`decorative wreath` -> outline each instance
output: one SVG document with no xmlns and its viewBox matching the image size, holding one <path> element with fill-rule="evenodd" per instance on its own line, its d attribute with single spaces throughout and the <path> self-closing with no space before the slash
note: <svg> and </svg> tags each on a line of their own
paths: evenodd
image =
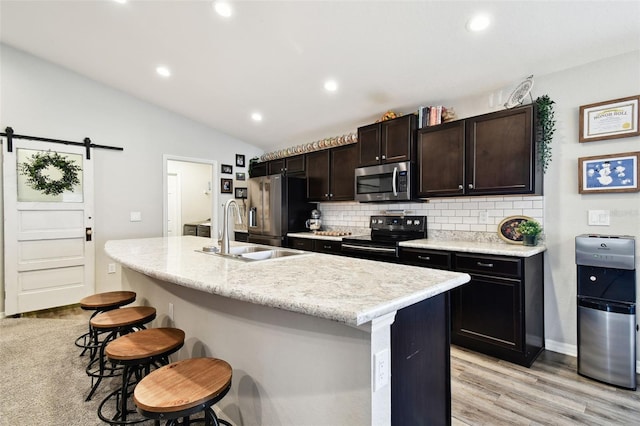
<svg viewBox="0 0 640 426">
<path fill-rule="evenodd" d="M 66 191 L 72 190 L 74 185 L 81 184 L 78 175 L 82 168 L 67 158 L 57 153 L 49 151 L 45 153 L 34 153 L 28 161 L 20 164 L 20 174 L 27 176 L 27 184 L 36 190 L 42 191 L 45 195 L 58 195 Z M 53 180 L 48 176 L 41 174 L 45 170 L 50 166 L 59 169 L 62 173 L 62 177 L 57 180 Z"/>
</svg>

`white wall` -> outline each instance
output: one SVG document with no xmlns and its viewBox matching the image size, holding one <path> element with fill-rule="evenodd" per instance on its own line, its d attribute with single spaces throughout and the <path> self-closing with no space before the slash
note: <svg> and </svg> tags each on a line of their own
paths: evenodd
<svg viewBox="0 0 640 426">
<path fill-rule="evenodd" d="M 110 239 L 162 236 L 163 199 L 162 186 L 163 154 L 216 160 L 220 163 L 235 165 L 235 154 L 244 154 L 247 160 L 262 153 L 261 149 L 173 113 L 152 105 L 13 48 L 0 43 L 1 64 L 0 99 L 0 128 L 12 127 L 17 134 L 21 134 L 76 141 L 90 137 L 93 143 L 123 147 L 124 152 L 95 149 L 92 158 L 95 162 L 95 203 L 96 291 L 107 291 L 120 287 L 119 276 L 106 274 L 109 260 L 103 251 L 104 243 Z M 130 222 L 130 211 L 142 212 L 142 222 Z M 230 195 L 220 194 L 219 202 L 223 203 Z"/>
</svg>

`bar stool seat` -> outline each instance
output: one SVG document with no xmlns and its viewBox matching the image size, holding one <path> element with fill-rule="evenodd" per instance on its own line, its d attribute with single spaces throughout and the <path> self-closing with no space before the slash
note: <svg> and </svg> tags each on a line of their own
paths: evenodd
<svg viewBox="0 0 640 426">
<path fill-rule="evenodd" d="M 108 332 L 109 334 L 102 341 L 100 345 L 99 352 L 95 359 L 87 366 L 86 371 L 89 376 L 96 380 L 86 400 L 89 401 L 103 378 L 108 377 L 114 377 L 121 372 L 115 368 L 106 368 L 107 361 L 105 357 L 105 350 L 107 345 L 119 335 L 125 335 L 134 331 L 145 329 L 144 325 L 152 321 L 156 316 L 156 309 L 152 307 L 142 306 L 135 307 L 127 307 L 116 309 L 101 313 L 90 320 L 91 327 L 98 332 Z M 96 362 L 99 366 L 94 370 Z"/>
<path fill-rule="evenodd" d="M 130 304 L 136 300 L 136 293 L 132 291 L 113 291 L 111 292 L 99 293 L 87 296 L 80 300 L 80 307 L 84 310 L 94 311 L 90 319 L 101 313 Z M 90 349 L 91 359 L 93 359 L 99 347 L 98 333 L 95 333 L 89 322 L 89 331 L 78 337 L 75 342 L 76 346 L 83 348 L 81 356 L 85 354 Z"/>
<path fill-rule="evenodd" d="M 160 368 L 152 372 L 141 380 L 134 389 L 134 401 L 140 413 L 159 424 L 158 420 L 167 420 L 166 426 L 177 424 L 176 419 L 183 418 L 182 424 L 188 425 L 190 415 L 203 411 L 205 412 L 204 422 L 208 425 L 215 425 L 222 424 L 231 426 L 229 422 L 217 418 L 211 406 L 223 398 L 228 392 L 231 386 L 232 368 L 226 361 L 214 358 L 193 358 L 176 362 Z"/>
<path fill-rule="evenodd" d="M 131 411 L 127 408 L 128 399 L 132 393 L 128 388 L 132 388 L 140 379 L 149 373 L 152 366 L 158 367 L 169 364 L 169 356 L 179 350 L 184 345 L 185 332 L 176 328 L 154 328 L 139 331 L 122 336 L 109 343 L 104 351 L 109 361 L 123 366 L 122 381 L 120 389 L 116 389 L 104 398 L 98 408 L 98 415 L 101 420 L 108 423 L 118 425 L 137 423 L 148 420 L 145 418 L 139 419 L 127 419 L 128 414 L 135 413 L 135 410 Z M 105 405 L 115 398 L 115 414 L 108 418 L 104 411 Z"/>
</svg>

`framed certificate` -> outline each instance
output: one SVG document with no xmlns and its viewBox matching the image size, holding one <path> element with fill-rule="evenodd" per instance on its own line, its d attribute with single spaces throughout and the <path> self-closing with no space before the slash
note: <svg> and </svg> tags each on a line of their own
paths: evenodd
<svg viewBox="0 0 640 426">
<path fill-rule="evenodd" d="M 636 136 L 640 135 L 638 124 L 639 115 L 638 108 L 640 100 L 640 95 L 592 104 L 586 105 L 580 107 L 580 127 L 579 142 L 587 142 Z"/>
</svg>

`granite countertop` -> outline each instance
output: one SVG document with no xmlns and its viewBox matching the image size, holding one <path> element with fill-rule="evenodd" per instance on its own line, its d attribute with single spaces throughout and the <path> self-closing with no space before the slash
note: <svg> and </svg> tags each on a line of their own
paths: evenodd
<svg viewBox="0 0 640 426">
<path fill-rule="evenodd" d="M 293 233 L 288 233 L 286 237 L 293 237 L 311 239 L 326 240 L 335 241 L 339 241 L 348 236 L 335 236 L 319 235 L 312 232 L 297 232 Z"/>
<path fill-rule="evenodd" d="M 105 245 L 106 254 L 130 269 L 161 280 L 202 291 L 251 303 L 292 311 L 356 326 L 367 323 L 376 318 L 447 291 L 468 282 L 470 278 L 468 274 L 309 252 L 303 252 L 299 255 L 261 261 L 244 261 L 217 255 L 200 252 L 203 246 L 210 244 L 210 240 L 192 236 L 138 239 L 108 241 Z M 249 244 L 232 242 L 236 246 Z"/>
<path fill-rule="evenodd" d="M 427 238 L 407 241 L 398 243 L 400 247 L 416 248 L 421 249 L 430 249 L 483 254 L 488 254 L 521 257 L 529 257 L 537 254 L 546 251 L 545 245 L 530 246 L 526 246 L 519 244 L 509 244 L 502 242 L 490 242 L 459 240 L 432 239 Z M 287 237 L 292 237 L 338 241 L 342 241 L 345 236 L 325 236 L 317 235 L 311 232 L 288 233 Z M 366 234 L 355 234 L 348 236 L 361 235 Z"/>
<path fill-rule="evenodd" d="M 399 243 L 400 247 L 427 249 L 444 250 L 449 251 L 499 255 L 521 257 L 530 257 L 542 252 L 546 251 L 546 247 L 542 245 L 534 246 L 528 246 L 495 242 L 458 241 L 448 240 L 418 239 L 420 240 L 412 240 Z"/>
</svg>

